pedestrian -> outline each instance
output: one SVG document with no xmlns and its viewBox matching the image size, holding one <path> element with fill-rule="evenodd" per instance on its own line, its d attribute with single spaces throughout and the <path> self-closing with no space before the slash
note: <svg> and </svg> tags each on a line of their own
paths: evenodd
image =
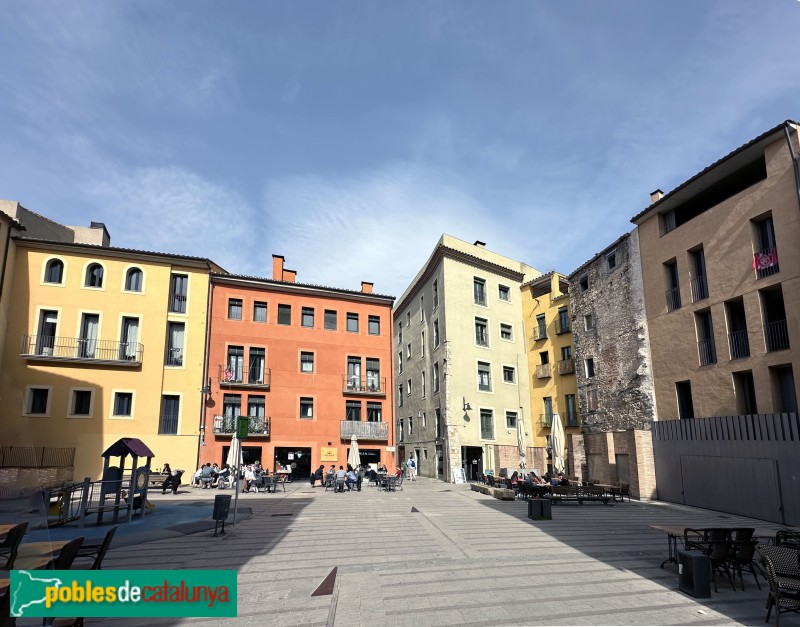
<svg viewBox="0 0 800 627">
<path fill-rule="evenodd" d="M 410 481 L 415 481 L 416 471 L 416 462 L 413 456 L 410 456 L 407 465 L 408 476 Z"/>
</svg>

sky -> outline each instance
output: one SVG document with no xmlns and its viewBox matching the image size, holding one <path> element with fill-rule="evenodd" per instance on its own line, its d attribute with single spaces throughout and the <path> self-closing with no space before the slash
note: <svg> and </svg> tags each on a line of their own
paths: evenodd
<svg viewBox="0 0 800 627">
<path fill-rule="evenodd" d="M 545 271 L 568 273 L 633 227 L 629 219 L 647 206 L 651 190 L 669 191 L 727 153 L 784 120 L 800 118 L 800 64 L 796 59 L 800 11 L 799 0 L 609 0 L 407 1 L 257 2 L 239 0 L 174 2 L 4 0 L 0 18 L 0 195 L 66 225 L 105 222 L 115 246 L 209 257 L 232 273 L 271 277 L 271 254 L 282 254 L 301 282 L 359 290 L 361 280 L 374 282 L 376 293 L 400 296 L 431 253 L 442 233 L 487 243 L 487 248 Z"/>
</svg>

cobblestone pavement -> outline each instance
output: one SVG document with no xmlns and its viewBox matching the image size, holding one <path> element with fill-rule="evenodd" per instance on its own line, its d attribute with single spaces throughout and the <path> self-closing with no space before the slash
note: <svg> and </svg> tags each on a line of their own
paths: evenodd
<svg viewBox="0 0 800 627">
<path fill-rule="evenodd" d="M 676 566 L 659 567 L 667 552 L 666 536 L 648 525 L 779 527 L 771 524 L 717 512 L 661 503 L 563 504 L 553 508 L 553 521 L 529 521 L 525 502 L 502 502 L 459 486 L 422 478 L 396 493 L 384 493 L 366 485 L 361 492 L 338 494 L 294 483 L 285 494 L 241 495 L 240 504 L 252 508 L 253 515 L 217 539 L 209 531 L 111 550 L 106 559 L 106 568 L 236 569 L 238 573 L 238 619 L 147 619 L 147 625 L 301 625 L 422 627 L 429 625 L 674 625 L 764 624 L 766 589 L 758 591 L 751 575 L 745 573 L 746 591 L 733 591 L 725 578 L 717 576 L 719 592 L 699 601 L 678 591 Z M 311 596 L 333 569 L 337 569 L 332 594 Z M 194 491 L 178 498 L 208 500 L 209 514 L 214 491 Z M 800 625 L 797 614 L 781 617 L 785 627 Z M 143 624 L 139 621 L 114 620 L 113 624 Z"/>
</svg>

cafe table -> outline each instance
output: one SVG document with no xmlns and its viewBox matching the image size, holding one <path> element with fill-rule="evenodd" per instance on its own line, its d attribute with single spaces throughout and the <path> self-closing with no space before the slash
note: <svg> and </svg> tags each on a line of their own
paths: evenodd
<svg viewBox="0 0 800 627">
<path fill-rule="evenodd" d="M 70 540 L 64 540 L 62 541 L 47 541 L 24 543 L 20 544 L 17 555 L 18 558 L 25 557 L 50 556 L 58 554 L 61 550 Z"/>
</svg>

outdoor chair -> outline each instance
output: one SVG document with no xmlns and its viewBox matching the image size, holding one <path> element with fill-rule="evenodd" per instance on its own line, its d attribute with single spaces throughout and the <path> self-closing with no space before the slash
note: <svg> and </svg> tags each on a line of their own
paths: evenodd
<svg viewBox="0 0 800 627">
<path fill-rule="evenodd" d="M 775 536 L 775 546 L 788 546 L 800 549 L 800 531 L 779 530 Z"/>
<path fill-rule="evenodd" d="M 8 532 L 4 541 L 0 545 L 0 557 L 7 555 L 4 570 L 11 570 L 16 559 L 19 546 L 27 530 L 28 525 L 27 521 L 13 526 Z"/>
<path fill-rule="evenodd" d="M 756 548 L 760 556 L 760 567 L 769 587 L 768 597 L 766 607 L 767 611 L 766 622 L 770 619 L 772 608 L 776 608 L 776 627 L 779 627 L 781 613 L 792 612 L 800 612 L 800 566 L 798 566 L 798 551 L 790 547 L 759 544 Z"/>
<path fill-rule="evenodd" d="M 335 492 L 344 492 L 345 490 L 345 483 L 346 483 L 344 478 L 336 478 L 335 481 Z"/>
<path fill-rule="evenodd" d="M 325 490 L 326 492 L 330 489 L 335 491 L 336 486 L 335 483 L 335 476 L 331 475 L 326 475 L 324 482 Z"/>
<path fill-rule="evenodd" d="M 15 627 L 17 619 L 10 617 L 10 588 L 7 588 L 4 594 L 0 595 L 0 627 Z"/>
<path fill-rule="evenodd" d="M 721 528 L 697 529 L 688 528 L 684 529 L 684 545 L 687 550 L 699 550 L 710 559 L 712 579 L 714 580 L 715 592 L 718 591 L 715 576 L 716 572 L 725 573 L 734 591 L 735 585 L 730 571 L 731 549 L 733 544 L 730 540 L 730 529 Z"/>
<path fill-rule="evenodd" d="M 181 479 L 184 472 L 183 470 L 176 470 L 166 479 L 162 485 L 162 495 L 169 489 L 173 490 L 173 494 L 177 494 L 177 491 L 181 484 Z"/>
<path fill-rule="evenodd" d="M 84 541 L 84 537 L 79 537 L 72 540 L 63 546 L 58 555 L 55 559 L 51 560 L 52 567 L 48 570 L 69 570 L 79 551 Z"/>
<path fill-rule="evenodd" d="M 746 569 L 752 574 L 757 585 L 760 591 L 761 588 L 753 562 L 757 541 L 748 539 L 743 541 L 734 541 L 732 553 L 730 562 L 735 576 L 736 572 L 738 572 L 743 592 L 745 588 L 743 580 L 743 570 Z"/>
<path fill-rule="evenodd" d="M 102 563 L 118 528 L 118 525 L 114 525 L 108 532 L 101 543 L 85 543 L 81 545 L 75 558 L 77 560 L 92 560 L 92 564 L 89 570 L 101 570 Z"/>
</svg>

